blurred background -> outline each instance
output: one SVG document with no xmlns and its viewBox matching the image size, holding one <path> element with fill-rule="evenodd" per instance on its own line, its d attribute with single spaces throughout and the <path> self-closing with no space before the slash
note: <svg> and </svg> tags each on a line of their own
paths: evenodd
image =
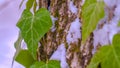
<svg viewBox="0 0 120 68">
<path fill-rule="evenodd" d="M 14 43 L 17 39 L 18 37 L 18 32 L 19 30 L 16 26 L 16 24 L 20 17 L 22 12 L 25 7 L 25 3 L 24 2 L 22 6 L 20 10 L 19 7 L 19 6 L 22 0 L 0 0 L 0 68 L 11 68 L 12 60 L 13 57 L 15 52 Z M 19 64 L 16 62 L 15 61 L 13 68 L 25 68 Z"/>
</svg>

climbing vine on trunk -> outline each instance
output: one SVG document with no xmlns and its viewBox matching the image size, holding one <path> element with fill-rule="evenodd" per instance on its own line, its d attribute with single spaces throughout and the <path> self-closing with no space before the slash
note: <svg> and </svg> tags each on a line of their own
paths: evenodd
<svg viewBox="0 0 120 68">
<path fill-rule="evenodd" d="M 105 68 L 109 67 L 116 68 L 114 67 L 120 68 L 120 66 L 118 63 L 120 59 L 119 60 L 119 55 L 118 51 L 120 47 L 119 45 L 120 45 L 117 41 L 118 37 L 120 37 L 119 33 L 114 37 L 113 42 L 107 38 L 111 38 L 111 33 L 113 37 L 113 35 L 119 32 L 119 26 L 115 25 L 111 25 L 115 23 L 113 22 L 114 20 L 116 25 L 119 21 L 119 16 L 118 15 L 114 13 L 120 7 L 116 4 L 110 8 L 106 2 L 107 1 L 99 0 L 38 0 L 28 0 L 26 4 L 26 8 L 23 12 L 17 24 L 17 26 L 20 30 L 20 34 L 18 39 L 15 44 L 16 52 L 13 61 L 15 60 L 16 61 L 23 65 L 27 68 Z M 26 44 L 27 48 L 28 49 L 25 49 L 21 48 L 22 43 L 23 39 Z M 116 29 L 116 33 L 113 34 L 113 32 L 108 30 L 117 28 Z M 112 64 L 111 58 L 112 59 L 117 59 L 113 61 L 113 62 L 118 64 Z M 107 42 L 109 43 L 104 43 L 100 41 L 105 39 L 108 39 L 103 42 Z M 110 56 L 111 53 L 113 57 L 107 57 L 105 56 Z M 102 36 L 102 31 L 106 34 Z M 98 38 L 100 34 L 101 34 L 101 38 Z M 106 44 L 110 46 L 104 46 L 102 45 L 107 45 Z M 106 27 L 109 27 L 107 31 Z M 106 51 L 106 52 L 103 51 L 107 50 Z"/>
</svg>

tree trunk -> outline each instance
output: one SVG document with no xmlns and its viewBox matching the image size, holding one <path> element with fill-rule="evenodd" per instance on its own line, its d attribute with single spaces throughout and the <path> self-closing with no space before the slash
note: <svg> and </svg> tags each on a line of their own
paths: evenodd
<svg viewBox="0 0 120 68">
<path fill-rule="evenodd" d="M 72 22 L 76 20 L 77 17 L 79 20 L 79 22 L 82 26 L 82 19 L 80 18 L 81 16 L 81 8 L 82 0 L 74 0 L 70 1 L 72 0 L 39 0 L 39 7 L 50 8 L 50 12 L 51 16 L 55 17 L 56 18 L 58 19 L 55 22 L 55 31 L 51 31 L 51 30 L 47 33 L 46 34 L 40 41 L 41 46 L 39 47 L 38 56 L 38 60 L 46 61 L 49 60 L 52 55 L 58 47 L 59 45 L 64 44 L 66 49 L 66 57 L 65 55 L 68 64 L 69 66 L 69 68 L 85 68 L 90 61 L 90 60 L 92 56 L 92 50 L 93 46 L 92 48 L 93 42 L 93 34 L 92 32 L 90 36 L 87 40 L 85 44 L 82 44 L 81 41 L 82 39 L 81 38 L 77 38 L 77 41 L 75 41 L 68 43 L 66 38 L 69 32 L 70 28 Z M 77 12 L 75 13 L 72 12 L 69 8 L 69 6 L 72 1 L 73 3 L 76 8 L 77 8 Z M 81 28 L 80 26 L 80 31 L 79 31 L 81 34 L 82 30 L 81 32 Z M 49 1 L 50 1 L 50 7 L 49 6 Z M 72 33 L 71 36 L 72 38 Z"/>
</svg>

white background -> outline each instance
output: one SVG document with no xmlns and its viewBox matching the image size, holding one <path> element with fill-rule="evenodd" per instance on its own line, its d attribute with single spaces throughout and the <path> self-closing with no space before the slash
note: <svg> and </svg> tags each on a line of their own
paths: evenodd
<svg viewBox="0 0 120 68">
<path fill-rule="evenodd" d="M 17 40 L 18 34 L 19 29 L 16 27 L 16 24 L 19 18 L 20 18 L 21 12 L 22 12 L 25 5 L 24 4 L 20 10 L 19 8 L 20 2 L 23 0 L 0 0 L 0 68 L 11 68 L 12 59 L 15 52 L 14 46 L 14 42 Z M 12 68 L 25 68 L 19 64 L 15 62 L 14 67 Z"/>
</svg>

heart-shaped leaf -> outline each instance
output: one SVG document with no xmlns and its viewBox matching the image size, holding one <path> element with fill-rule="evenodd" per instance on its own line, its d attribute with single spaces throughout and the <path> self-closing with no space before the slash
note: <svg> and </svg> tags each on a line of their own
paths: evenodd
<svg viewBox="0 0 120 68">
<path fill-rule="evenodd" d="M 42 8 L 40 10 L 36 11 L 34 15 L 30 12 L 31 11 L 27 9 L 23 11 L 22 15 L 20 19 L 17 24 L 17 25 L 20 29 L 22 34 L 22 36 L 24 39 L 24 40 L 27 44 L 28 49 L 31 53 L 35 60 L 36 58 L 36 54 L 38 46 L 38 43 L 41 38 L 42 37 L 43 37 L 46 32 L 48 32 L 52 25 L 52 23 L 51 18 L 49 13 L 46 9 Z"/>
</svg>

